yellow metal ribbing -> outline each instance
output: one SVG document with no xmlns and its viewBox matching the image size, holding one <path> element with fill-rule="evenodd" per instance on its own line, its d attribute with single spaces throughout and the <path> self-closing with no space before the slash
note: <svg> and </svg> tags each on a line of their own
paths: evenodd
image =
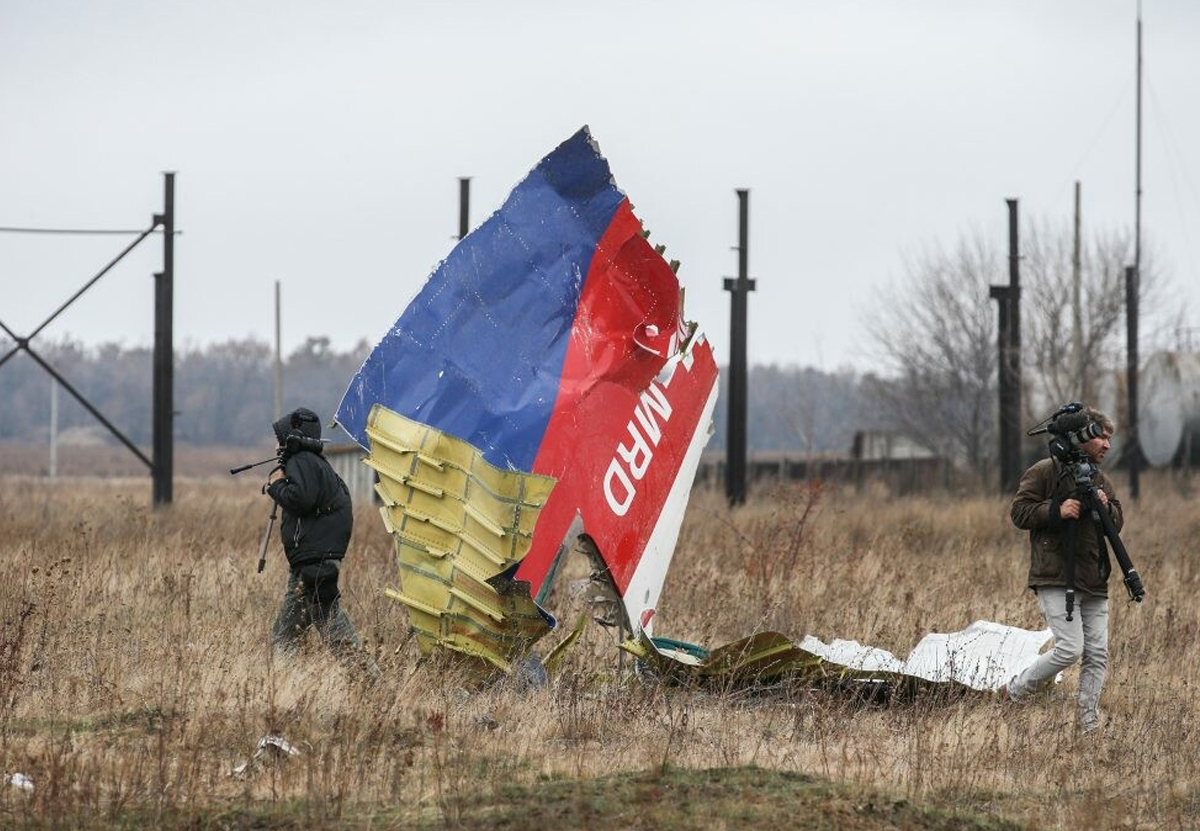
<svg viewBox="0 0 1200 831">
<path fill-rule="evenodd" d="M 378 492 L 384 504 L 380 509 L 385 527 L 393 537 L 400 570 L 401 590 L 386 589 L 386 595 L 406 606 L 422 652 L 443 648 L 481 660 L 488 667 L 506 671 L 550 628 L 545 616 L 528 595 L 528 585 L 495 579 L 520 563 L 531 545 L 532 528 L 555 483 L 551 478 L 494 467 L 485 461 L 480 450 L 459 439 L 376 405 L 369 414 L 367 432 L 372 451 L 365 463 L 379 474 Z"/>
</svg>

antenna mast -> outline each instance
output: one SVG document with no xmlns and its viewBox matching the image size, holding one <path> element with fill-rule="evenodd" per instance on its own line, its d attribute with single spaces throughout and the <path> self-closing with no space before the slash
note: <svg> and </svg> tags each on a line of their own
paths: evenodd
<svg viewBox="0 0 1200 831">
<path fill-rule="evenodd" d="M 1138 439 L 1138 305 L 1140 290 L 1141 207 L 1142 191 L 1141 175 L 1142 137 L 1142 31 L 1141 4 L 1139 0 L 1137 26 L 1136 160 L 1135 195 L 1135 247 L 1133 268 L 1126 268 L 1127 365 L 1127 384 L 1129 423 L 1128 427 L 1129 435 L 1127 458 L 1129 467 L 1129 482 L 1131 499 L 1138 500 L 1140 492 L 1139 471 L 1142 456 Z"/>
</svg>

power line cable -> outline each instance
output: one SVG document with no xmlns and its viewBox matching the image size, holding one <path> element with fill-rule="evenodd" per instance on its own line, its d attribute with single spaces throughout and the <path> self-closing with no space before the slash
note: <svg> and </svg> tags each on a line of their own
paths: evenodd
<svg viewBox="0 0 1200 831">
<path fill-rule="evenodd" d="M 0 232 L 9 233 L 76 235 L 137 235 L 142 233 L 144 229 L 134 229 L 130 230 L 120 229 L 90 229 L 68 228 L 32 227 L 6 226 L 0 226 Z M 184 232 L 180 230 L 175 230 L 175 234 L 180 235 Z M 161 229 L 156 229 L 151 233 L 162 233 Z"/>
<path fill-rule="evenodd" d="M 1184 246 L 1190 269 L 1194 278 L 1197 276 L 1197 263 L 1185 216 L 1184 201 L 1181 194 L 1179 180 L 1183 179 L 1184 183 L 1189 189 L 1197 207 L 1200 208 L 1200 196 L 1186 163 L 1186 159 L 1176 140 L 1163 108 L 1152 86 L 1147 79 L 1147 86 L 1152 107 L 1160 126 L 1160 135 L 1168 163 L 1173 167 L 1171 179 L 1178 213 L 1178 218 L 1184 242 Z"/>
<path fill-rule="evenodd" d="M 1134 77 L 1130 76 L 1125 85 L 1117 96 L 1111 108 L 1085 150 L 1066 178 L 1057 189 L 1050 204 L 1054 204 L 1059 201 L 1063 193 L 1078 177 L 1079 172 L 1087 162 L 1101 139 L 1108 129 L 1124 101 L 1135 81 Z"/>
</svg>

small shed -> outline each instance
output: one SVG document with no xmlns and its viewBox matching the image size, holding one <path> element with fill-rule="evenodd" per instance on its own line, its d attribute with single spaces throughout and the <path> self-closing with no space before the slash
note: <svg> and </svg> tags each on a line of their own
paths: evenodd
<svg viewBox="0 0 1200 831">
<path fill-rule="evenodd" d="M 376 496 L 374 486 L 378 480 L 376 472 L 364 463 L 367 454 L 357 443 L 348 443 L 330 444 L 325 447 L 323 454 L 334 470 L 345 482 L 354 501 L 374 500 Z"/>
<path fill-rule="evenodd" d="M 936 454 L 927 448 L 901 433 L 881 430 L 859 430 L 854 435 L 852 453 L 854 459 L 864 461 L 927 459 L 935 458 Z"/>
</svg>

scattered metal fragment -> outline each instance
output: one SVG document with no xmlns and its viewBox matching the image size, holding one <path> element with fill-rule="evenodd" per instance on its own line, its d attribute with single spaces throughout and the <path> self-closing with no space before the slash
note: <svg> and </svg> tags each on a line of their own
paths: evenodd
<svg viewBox="0 0 1200 831">
<path fill-rule="evenodd" d="M 472 724 L 475 726 L 485 730 L 492 731 L 496 730 L 500 725 L 498 720 L 492 713 L 484 713 L 472 719 Z"/>
<path fill-rule="evenodd" d="M 20 790 L 28 792 L 34 791 L 35 787 L 33 779 L 24 773 L 18 772 L 4 775 L 4 783 Z"/>
<path fill-rule="evenodd" d="M 514 571 L 530 549 L 534 525 L 554 483 L 549 478 L 500 469 L 488 463 L 474 446 L 447 434 L 376 405 L 372 410 L 367 427 L 373 450 L 366 463 L 380 475 L 377 490 L 383 503 L 380 509 L 384 524 L 394 538 L 402 588 L 385 590 L 388 596 L 405 604 L 421 650 L 428 655 L 436 646 L 474 657 L 503 672 L 511 672 L 535 642 L 555 625 L 555 620 L 531 599 L 528 584 L 513 580 Z"/>
<path fill-rule="evenodd" d="M 247 776 L 264 763 L 269 761 L 278 763 L 300 755 L 300 750 L 280 736 L 274 735 L 266 735 L 259 740 L 253 754 L 249 760 L 231 770 L 230 775 L 238 778 Z"/>
<path fill-rule="evenodd" d="M 783 681 L 836 681 L 841 682 L 903 684 L 913 688 L 948 686 L 965 690 L 994 691 L 1034 661 L 1051 638 L 1050 630 L 1032 631 L 981 620 L 959 632 L 927 634 L 902 662 L 888 651 L 840 639 L 827 644 L 810 635 L 797 644 L 780 633 L 762 632 L 711 651 L 678 642 L 643 635 L 623 644 L 622 648 L 646 662 L 656 674 L 673 681 L 743 685 L 777 683 Z"/>
</svg>

